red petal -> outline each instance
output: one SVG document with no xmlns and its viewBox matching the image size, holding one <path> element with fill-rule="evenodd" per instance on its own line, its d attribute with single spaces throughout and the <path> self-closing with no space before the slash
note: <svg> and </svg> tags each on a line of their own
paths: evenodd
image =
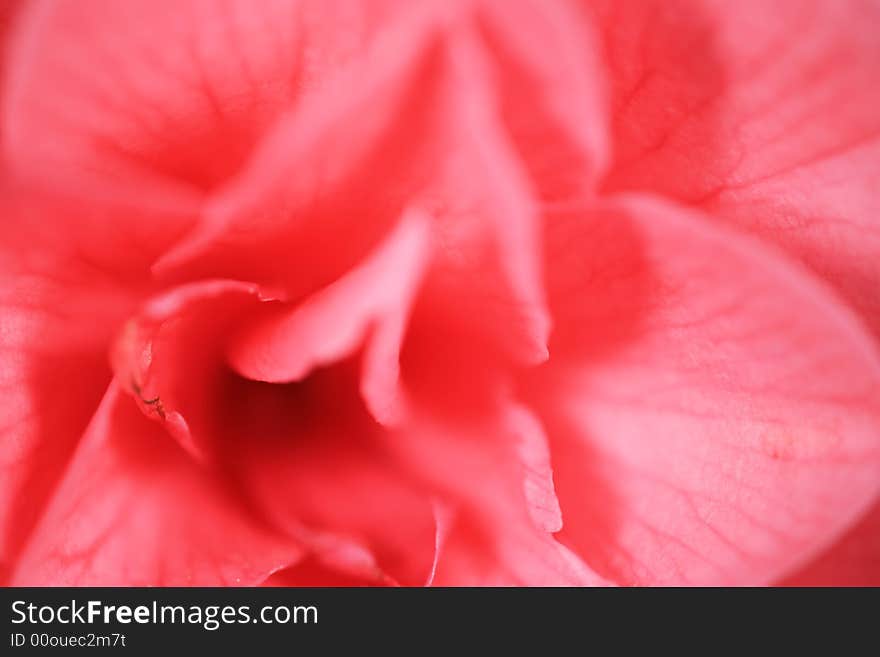
<svg viewBox="0 0 880 657">
<path fill-rule="evenodd" d="M 439 139 L 445 146 L 433 184 L 425 193 L 426 201 L 438 216 L 439 249 L 435 266 L 421 302 L 433 330 L 445 324 L 472 335 L 471 339 L 502 353 L 514 362 L 531 364 L 546 359 L 546 344 L 550 325 L 541 284 L 538 212 L 533 190 L 524 167 L 502 127 L 500 109 L 492 92 L 485 49 L 466 31 L 453 39 L 447 52 L 453 91 L 448 98 L 449 124 Z"/>
<path fill-rule="evenodd" d="M 267 384 L 229 376 L 213 408 L 217 409 L 215 436 L 222 440 L 225 466 L 255 507 L 276 525 L 309 546 L 323 564 L 364 577 L 394 581 L 408 585 L 421 585 L 428 579 L 435 551 L 435 518 L 427 491 L 403 474 L 379 441 L 380 429 L 361 405 L 357 392 L 357 373 L 349 362 L 313 372 L 306 380 L 289 385 Z M 365 558 L 358 562 L 338 553 L 341 548 L 348 552 L 359 549 Z"/>
<path fill-rule="evenodd" d="M 479 5 L 478 17 L 482 35 L 490 48 L 501 98 L 503 122 L 522 156 L 543 201 L 557 201 L 592 194 L 610 155 L 607 122 L 605 76 L 600 59 L 599 40 L 586 17 L 569 2 L 508 2 L 504 0 L 490 0 Z"/>
<path fill-rule="evenodd" d="M 829 549 L 808 564 L 783 579 L 780 584 L 790 586 L 880 586 L 880 503 L 875 503 L 869 512 L 849 531 Z"/>
<path fill-rule="evenodd" d="M 0 7 L 0 107 L 2 107 L 3 98 L 6 86 L 5 75 L 7 67 L 9 44 L 12 38 L 13 31 L 23 4 L 22 0 L 6 0 Z M 2 141 L 2 128 L 0 128 L 0 141 Z"/>
<path fill-rule="evenodd" d="M 425 5 L 416 5 L 388 25 L 356 63 L 338 73 L 275 124 L 263 138 L 243 170 L 210 200 L 199 226 L 157 264 L 156 272 L 174 278 L 206 276 L 251 280 L 294 299 L 327 285 L 360 260 L 380 241 L 402 213 L 404 203 L 427 161 L 418 140 L 414 144 L 411 135 L 418 134 L 429 116 L 436 87 L 436 45 L 440 11 L 428 11 Z"/>
<path fill-rule="evenodd" d="M 609 190 L 649 190 L 700 205 L 710 214 L 780 245 L 826 279 L 861 312 L 876 335 L 880 335 L 880 268 L 878 227 L 880 168 L 880 87 L 876 82 L 880 43 L 876 37 L 880 14 L 877 3 L 819 0 L 805 4 L 751 0 L 742 3 L 634 1 L 602 3 L 604 31 L 615 81 L 615 164 L 605 185 Z"/>
<path fill-rule="evenodd" d="M 71 199 L 52 199 L 3 187 L 0 191 L 0 212 L 6 225 L 0 251 L 0 377 L 3 390 L 0 400 L 0 578 L 4 579 L 38 517 L 111 377 L 107 361 L 107 344 L 127 313 L 132 311 L 147 287 L 143 277 L 147 265 L 141 258 L 154 242 L 150 229 L 142 231 L 138 251 L 132 251 L 123 221 L 117 222 L 117 232 L 102 232 L 107 217 L 114 214 L 111 208 L 95 205 L 89 212 Z M 103 244 L 116 247 L 111 253 L 102 251 Z"/>
<path fill-rule="evenodd" d="M 255 285 L 232 281 L 201 281 L 175 288 L 149 300 L 138 313 L 129 319 L 116 337 L 111 353 L 111 360 L 117 380 L 146 416 L 160 422 L 174 439 L 198 460 L 212 460 L 214 449 L 211 400 L 216 382 L 223 374 L 222 353 L 229 334 L 242 319 L 258 311 L 259 289 Z"/>
<path fill-rule="evenodd" d="M 255 513 L 292 538 L 324 566 L 340 573 L 375 581 L 420 584 L 427 579 L 433 557 L 435 524 L 429 499 L 402 477 L 376 444 L 377 425 L 366 413 L 358 394 L 357 373 L 350 362 L 337 363 L 327 369 L 317 369 L 297 383 L 271 384 L 242 378 L 225 367 L 228 336 L 239 334 L 261 310 L 257 287 L 228 281 L 204 281 L 179 287 L 151 301 L 117 343 L 116 372 L 128 388 L 130 379 L 138 386 L 128 390 L 145 414 L 158 422 L 207 469 L 224 472 Z M 161 449 L 174 449 L 174 443 L 165 436 Z"/>
<path fill-rule="evenodd" d="M 548 217 L 549 283 L 559 330 L 552 347 L 555 365 L 536 388 L 549 437 L 564 525 L 560 537 L 601 573 L 626 584 L 744 584 L 770 582 L 827 545 L 873 500 L 880 486 L 880 405 L 880 364 L 873 346 L 852 315 L 806 273 L 750 240 L 713 228 L 708 218 L 654 200 L 623 199 L 593 213 L 573 213 Z"/>
<path fill-rule="evenodd" d="M 86 3 L 66 0 L 59 2 L 32 2 L 24 16 L 12 51 L 9 94 L 4 130 L 11 136 L 7 149 L 17 167 L 35 176 L 70 182 L 97 175 L 118 185 L 134 179 L 152 178 L 159 188 L 170 182 L 203 188 L 212 187 L 237 171 L 268 126 L 283 112 L 324 81 L 326 75 L 360 53 L 364 44 L 396 8 L 397 3 L 371 3 L 369 8 L 346 2 L 268 0 L 255 5 L 246 1 L 177 3 L 165 0 L 134 0 L 124 3 L 102 0 Z"/>
<path fill-rule="evenodd" d="M 229 495 L 224 483 L 203 471 L 169 442 L 157 448 L 165 439 L 160 428 L 143 417 L 114 383 L 109 389 L 47 511 L 24 552 L 11 582 L 17 585 L 193 585 L 253 585 L 300 557 L 300 549 L 253 522 L 240 501 Z"/>
<path fill-rule="evenodd" d="M 385 443 L 401 462 L 427 484 L 438 502 L 438 549 L 432 584 L 437 585 L 600 585 L 606 583 L 552 535 L 560 526 L 559 508 L 556 501 L 545 436 L 536 419 L 525 409 L 503 401 L 494 412 L 468 418 L 467 423 L 436 421 L 423 414 L 414 414 L 410 423 L 396 434 L 386 436 Z"/>
<path fill-rule="evenodd" d="M 350 587 L 378 586 L 388 583 L 376 578 L 357 574 L 353 574 L 328 567 L 317 558 L 309 558 L 291 567 L 274 574 L 261 585 L 272 587 Z"/>
<path fill-rule="evenodd" d="M 436 572 L 432 584 L 436 586 L 606 586 L 607 582 L 595 574 L 580 558 L 552 536 L 538 532 L 526 524 L 512 523 L 503 527 L 495 524 L 485 516 L 472 517 L 464 513 L 450 521 L 447 538 L 440 551 Z"/>
<path fill-rule="evenodd" d="M 403 217 L 400 225 L 368 260 L 328 287 L 299 304 L 282 306 L 246 325 L 227 347 L 228 360 L 238 373 L 250 379 L 271 382 L 301 381 L 313 368 L 347 358 L 367 339 L 362 390 L 366 401 L 377 420 L 390 422 L 403 412 L 397 384 L 399 348 L 411 305 L 430 257 L 430 219 L 416 210 Z"/>
</svg>

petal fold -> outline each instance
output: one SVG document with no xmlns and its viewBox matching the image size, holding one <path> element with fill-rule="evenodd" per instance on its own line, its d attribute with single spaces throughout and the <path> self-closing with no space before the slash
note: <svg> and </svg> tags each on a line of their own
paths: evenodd
<svg viewBox="0 0 880 657">
<path fill-rule="evenodd" d="M 501 117 L 525 163 L 543 201 L 555 202 L 592 195 L 607 166 L 610 155 L 605 76 L 602 66 L 600 36 L 594 30 L 590 17 L 570 2 L 506 2 L 502 0 L 489 0 L 479 4 L 476 20 L 481 35 L 490 50 L 501 102 Z"/>
<path fill-rule="evenodd" d="M 26 548 L 12 578 L 13 585 L 119 586 L 197 586 L 254 585 L 299 559 L 302 550 L 294 543 L 281 538 L 252 520 L 246 508 L 227 489 L 223 483 L 199 468 L 178 448 L 156 449 L 162 438 L 161 429 L 140 415 L 115 382 L 110 388 L 89 427 L 62 482 Z"/>
<path fill-rule="evenodd" d="M 431 117 L 436 84 L 436 52 L 443 11 L 435 10 L 443 4 L 415 5 L 381 32 L 358 61 L 338 72 L 293 110 L 279 119 L 262 139 L 240 172 L 210 198 L 199 225 L 153 267 L 158 274 L 175 279 L 205 276 L 252 280 L 295 300 L 339 277 L 379 243 L 402 213 L 415 181 L 425 174 L 426 161 L 422 140 L 412 138 L 424 132 L 423 126 Z"/>
<path fill-rule="evenodd" d="M 771 582 L 829 545 L 874 500 L 880 486 L 880 364 L 871 340 L 845 306 L 806 270 L 753 240 L 714 227 L 710 218 L 652 198 L 623 197 L 591 210 L 562 212 L 548 218 L 548 278 L 559 331 L 554 338 L 554 361 L 527 386 L 550 439 L 556 487 L 565 523 L 559 537 L 603 575 L 628 584 L 755 584 Z"/>
<path fill-rule="evenodd" d="M 183 5 L 167 0 L 136 0 L 120 3 L 108 0 L 45 2 L 28 2 L 12 43 L 3 131 L 10 137 L 5 150 L 16 169 L 34 177 L 76 187 L 87 181 L 138 188 L 148 182 L 154 192 L 169 185 L 204 190 L 213 188 L 239 171 L 252 149 L 278 117 L 298 103 L 353 58 L 357 58 L 374 35 L 403 5 L 396 2 L 371 3 L 369 7 L 346 0 L 269 0 L 255 4 L 242 0 L 218 2 L 193 1 Z"/>
<path fill-rule="evenodd" d="M 87 207 L 69 198 L 51 198 L 0 182 L 0 211 L 4 224 L 4 236 L 0 246 L 0 470 L 0 581 L 6 581 L 18 554 L 41 515 L 112 375 L 107 363 L 107 344 L 150 287 L 144 280 L 143 251 L 149 251 L 163 231 L 144 230 L 140 237 L 141 251 L 134 253 L 125 250 L 129 237 L 121 221 L 114 233 L 105 233 L 100 228 L 113 209 L 100 206 Z M 119 249 L 107 254 L 101 247 L 108 243 Z"/>
<path fill-rule="evenodd" d="M 607 585 L 606 581 L 554 536 L 561 523 L 545 436 L 538 421 L 529 410 L 510 401 L 496 400 L 494 410 L 461 422 L 442 421 L 424 413 L 414 413 L 407 424 L 383 438 L 387 448 L 402 466 L 425 485 L 435 499 L 441 500 L 438 522 L 442 532 L 432 581 L 434 585 L 508 586 L 521 585 L 570 586 Z"/>
<path fill-rule="evenodd" d="M 227 345 L 227 360 L 240 375 L 259 381 L 288 382 L 302 380 L 314 368 L 345 359 L 366 340 L 361 388 L 370 409 L 380 421 L 390 421 L 404 409 L 395 407 L 404 402 L 398 389 L 399 351 L 410 308 L 430 259 L 431 219 L 418 210 L 411 210 L 402 218 L 399 226 L 366 261 L 334 283 L 299 304 L 288 304 L 246 325 Z"/>
<path fill-rule="evenodd" d="M 785 586 L 842 586 L 875 587 L 880 586 L 880 502 L 878 502 L 832 546 L 814 559 L 788 575 L 778 583 Z"/>
<path fill-rule="evenodd" d="M 708 215 L 778 245 L 830 282 L 861 314 L 875 335 L 880 337 L 880 304 L 876 290 L 880 282 L 880 230 L 878 226 L 880 170 L 880 87 L 876 83 L 880 44 L 875 36 L 880 14 L 877 3 L 819 0 L 803 5 L 752 0 L 735 6 L 721 2 L 649 2 L 635 1 L 589 3 L 597 9 L 615 85 L 613 97 L 615 161 L 604 184 L 605 190 L 653 192 L 701 207 Z"/>
</svg>

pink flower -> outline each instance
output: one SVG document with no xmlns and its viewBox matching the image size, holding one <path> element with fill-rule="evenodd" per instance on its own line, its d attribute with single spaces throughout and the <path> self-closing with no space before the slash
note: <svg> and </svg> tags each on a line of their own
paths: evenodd
<svg viewBox="0 0 880 657">
<path fill-rule="evenodd" d="M 29 585 L 419 584 L 880 584 L 880 83 L 880 7 L 871 2 L 768 2 L 287 0 L 170 3 L 155 0 L 7 2 L 0 19 L 3 171 L 0 180 L 0 582 Z"/>
</svg>

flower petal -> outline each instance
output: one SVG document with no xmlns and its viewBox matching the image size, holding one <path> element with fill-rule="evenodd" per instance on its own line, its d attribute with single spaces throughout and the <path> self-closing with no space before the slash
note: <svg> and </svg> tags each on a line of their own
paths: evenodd
<svg viewBox="0 0 880 657">
<path fill-rule="evenodd" d="M 228 494 L 223 482 L 209 476 L 169 442 L 166 449 L 156 449 L 156 442 L 164 439 L 159 428 L 141 416 L 115 383 L 109 389 L 43 519 L 26 547 L 11 581 L 16 585 L 151 585 L 181 586 L 254 585 L 299 558 L 301 549 L 254 522 L 239 501 Z"/>
<path fill-rule="evenodd" d="M 503 121 L 544 201 L 558 201 L 591 195 L 610 157 L 606 106 L 604 73 L 602 69 L 600 42 L 587 17 L 570 2 L 529 1 L 512 3 L 504 0 L 489 0 L 479 4 L 477 14 L 480 31 L 490 50 L 500 90 Z"/>
<path fill-rule="evenodd" d="M 229 332 L 233 330 L 240 318 L 256 311 L 260 302 L 260 292 L 257 286 L 236 281 L 208 280 L 177 287 L 149 299 L 124 325 L 113 343 L 111 361 L 116 378 L 145 416 L 158 421 L 175 440 L 197 460 L 210 461 L 214 455 L 209 424 L 212 411 L 208 404 L 215 382 L 223 373 L 222 353 Z"/>
<path fill-rule="evenodd" d="M 176 450 L 175 441 L 193 457 L 193 462 L 213 472 L 221 472 L 257 517 L 287 536 L 324 567 L 341 575 L 388 583 L 420 584 L 426 580 L 433 559 L 435 524 L 429 498 L 408 482 L 376 444 L 377 424 L 368 414 L 358 394 L 358 372 L 351 359 L 326 364 L 293 383 L 268 383 L 241 377 L 226 366 L 228 341 L 262 313 L 287 315 L 290 310 L 273 311 L 281 302 L 263 301 L 255 285 L 222 280 L 191 283 L 150 300 L 118 339 L 114 364 L 118 378 L 142 412 L 168 431 L 162 449 Z"/>
<path fill-rule="evenodd" d="M 548 282 L 559 331 L 553 341 L 555 365 L 527 385 L 550 437 L 556 485 L 564 521 L 560 538 L 602 574 L 625 584 L 748 584 L 769 583 L 829 544 L 874 500 L 880 486 L 880 364 L 874 347 L 853 316 L 806 273 L 753 241 L 712 227 L 710 219 L 654 199 L 621 198 L 591 212 L 573 212 L 548 217 Z"/>
<path fill-rule="evenodd" d="M 5 75 L 7 67 L 9 43 L 12 39 L 13 30 L 17 22 L 18 16 L 23 5 L 22 0 L 8 0 L 0 5 L 0 108 L 2 104 L 6 86 Z M 2 142 L 2 127 L 0 127 L 0 142 Z"/>
<path fill-rule="evenodd" d="M 32 529 L 111 378 L 106 352 L 108 341 L 150 286 L 142 279 L 147 263 L 140 259 L 155 243 L 150 230 L 142 231 L 139 251 L 126 250 L 128 237 L 121 221 L 113 233 L 97 229 L 112 212 L 108 207 L 95 206 L 88 210 L 70 198 L 50 198 L 0 183 L 0 210 L 4 223 L 4 236 L 0 248 L 0 367 L 0 491 L 0 581 L 5 581 L 16 555 Z M 100 246 L 113 245 L 116 249 L 106 254 Z"/>
<path fill-rule="evenodd" d="M 399 348 L 410 307 L 430 258 L 430 218 L 415 210 L 408 213 L 395 230 L 368 260 L 328 287 L 299 304 L 276 307 L 256 321 L 250 322 L 227 344 L 227 358 L 237 373 L 251 379 L 270 382 L 286 382 L 302 380 L 313 368 L 347 358 L 367 340 L 362 388 L 368 406 L 378 420 L 387 422 L 403 411 L 397 384 Z"/>
<path fill-rule="evenodd" d="M 152 179 L 158 189 L 170 183 L 204 189 L 213 187 L 237 171 L 268 126 L 282 113 L 323 82 L 324 77 L 360 52 L 364 44 L 395 9 L 397 2 L 370 3 L 370 7 L 344 0 L 329 2 L 269 0 L 255 4 L 243 0 L 178 2 L 138 0 L 122 3 L 105 0 L 47 2 L 37 1 L 27 8 L 13 45 L 8 102 L 2 130 L 10 135 L 6 151 L 17 168 L 39 177 L 79 184 L 86 176 L 96 176 L 120 185 L 134 180 Z"/>
<path fill-rule="evenodd" d="M 309 546 L 320 562 L 338 571 L 379 581 L 392 581 L 406 585 L 421 585 L 428 579 L 434 557 L 436 526 L 429 492 L 399 467 L 379 439 L 383 431 L 367 413 L 358 395 L 357 370 L 350 361 L 315 371 L 303 381 L 284 385 L 257 382 L 229 375 L 215 401 L 216 422 L 213 435 L 222 442 L 223 466 L 255 509 L 277 527 Z M 339 554 L 340 548 L 350 554 L 354 549 L 371 558 L 357 563 Z"/>
<path fill-rule="evenodd" d="M 445 389 L 447 395 L 456 396 L 452 382 L 460 371 L 467 377 L 477 370 L 491 377 L 515 367 L 546 361 L 550 322 L 542 285 L 539 213 L 535 192 L 522 159 L 504 129 L 499 102 L 493 90 L 493 78 L 487 51 L 472 29 L 461 27 L 451 35 L 445 52 L 451 91 L 443 96 L 445 125 L 435 137 L 443 146 L 436 163 L 434 179 L 418 199 L 436 218 L 436 255 L 416 305 L 404 349 L 405 380 L 409 386 L 428 392 L 421 397 L 439 400 L 438 389 Z M 473 378 L 460 391 L 465 397 L 481 385 Z"/>
<path fill-rule="evenodd" d="M 575 554 L 551 535 L 537 532 L 527 524 L 512 523 L 504 527 L 493 525 L 489 517 L 463 514 L 455 517 L 448 530 L 449 535 L 439 555 L 436 572 L 432 584 L 438 586 L 606 586 L 607 582 L 598 576 Z"/>
<path fill-rule="evenodd" d="M 352 573 L 328 567 L 318 559 L 310 558 L 304 560 L 292 567 L 275 573 L 262 583 L 262 586 L 273 587 L 353 587 L 382 586 L 390 583 L 377 578 L 375 573 L 371 576 L 366 574 Z"/>
<path fill-rule="evenodd" d="M 430 117 L 436 77 L 436 41 L 442 12 L 428 9 L 429 5 L 420 3 L 393 21 L 374 40 L 358 60 L 342 70 L 275 123 L 261 141 L 239 174 L 211 197 L 198 227 L 156 264 L 157 274 L 177 279 L 204 276 L 252 280 L 289 298 L 297 299 L 333 281 L 367 254 L 384 236 L 400 216 L 415 179 L 422 175 L 428 159 L 420 146 L 421 125 Z"/>
<path fill-rule="evenodd" d="M 780 584 L 787 586 L 880 586 L 880 503 L 875 503 L 873 507 L 839 540 L 834 545 L 808 564 L 785 577 Z"/>
<path fill-rule="evenodd" d="M 880 90 L 876 72 L 880 43 L 876 37 L 880 8 L 876 3 L 817 0 L 804 5 L 794 3 L 654 2 L 599 3 L 616 87 L 614 134 L 616 160 L 604 187 L 609 190 L 649 190 L 700 206 L 712 216 L 780 245 L 831 283 L 863 316 L 876 335 L 880 337 L 880 304 L 876 290 L 880 282 L 880 230 L 878 226 L 880 170 Z"/>
<path fill-rule="evenodd" d="M 441 586 L 484 585 L 604 585 L 605 581 L 552 535 L 560 526 L 559 508 L 556 501 L 545 436 L 539 423 L 528 410 L 509 401 L 496 401 L 495 408 L 464 422 L 433 419 L 429 414 L 415 412 L 398 432 L 384 436 L 385 443 L 401 464 L 427 485 L 435 498 L 440 500 L 438 518 L 441 534 L 432 584 Z"/>
</svg>

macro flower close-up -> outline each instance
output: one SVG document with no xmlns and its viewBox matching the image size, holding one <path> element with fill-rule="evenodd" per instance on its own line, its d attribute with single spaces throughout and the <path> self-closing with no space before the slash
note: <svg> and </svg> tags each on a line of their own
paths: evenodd
<svg viewBox="0 0 880 657">
<path fill-rule="evenodd" d="M 878 586 L 880 575 L 880 2 L 864 0 L 0 0 L 0 586 Z"/>
</svg>

